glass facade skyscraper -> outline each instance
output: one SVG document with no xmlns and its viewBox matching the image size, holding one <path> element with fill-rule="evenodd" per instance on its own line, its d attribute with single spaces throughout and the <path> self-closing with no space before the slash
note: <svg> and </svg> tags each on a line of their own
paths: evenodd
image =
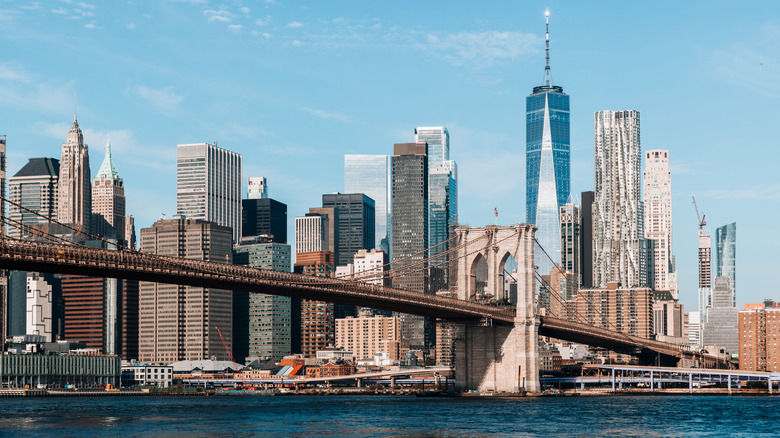
<svg viewBox="0 0 780 438">
<path fill-rule="evenodd" d="M 724 276 L 729 278 L 732 291 L 733 306 L 736 307 L 736 280 L 735 276 L 736 272 L 736 223 L 728 223 L 716 229 L 716 277 Z"/>
<path fill-rule="evenodd" d="M 537 226 L 538 230 L 536 234 L 538 242 L 556 263 L 560 263 L 560 233 L 559 208 L 567 202 L 570 191 L 570 148 L 569 97 L 560 86 L 552 85 L 549 73 L 549 34 L 547 34 L 547 58 L 545 84 L 533 88 L 533 92 L 526 99 L 526 221 Z M 553 265 L 543 251 L 536 251 L 535 259 L 540 273 L 549 273 Z"/>
<path fill-rule="evenodd" d="M 442 125 L 434 127 L 416 127 L 415 132 L 415 143 L 426 143 L 426 152 L 428 159 L 428 248 L 432 248 L 429 252 L 430 257 L 447 251 L 449 245 L 439 245 L 448 240 L 450 225 L 457 222 L 457 167 L 455 162 L 449 159 L 450 146 L 448 129 Z M 441 269 L 433 273 L 430 284 L 431 292 L 447 287 L 448 282 L 446 269 Z M 440 268 L 446 268 L 444 260 L 436 259 L 431 261 L 431 265 L 440 265 Z"/>
<path fill-rule="evenodd" d="M 345 172 L 344 176 L 345 184 L 344 193 L 363 193 L 375 201 L 375 248 L 390 254 L 391 230 L 389 226 L 391 222 L 391 193 L 390 189 L 392 168 L 390 155 L 345 155 Z"/>
<path fill-rule="evenodd" d="M 375 202 L 368 196 L 362 193 L 340 194 L 322 194 L 322 207 L 336 209 L 338 218 L 337 227 L 338 238 L 335 242 L 336 249 L 335 260 L 335 266 L 343 266 L 352 262 L 355 254 L 362 249 L 372 249 L 375 242 Z"/>
</svg>

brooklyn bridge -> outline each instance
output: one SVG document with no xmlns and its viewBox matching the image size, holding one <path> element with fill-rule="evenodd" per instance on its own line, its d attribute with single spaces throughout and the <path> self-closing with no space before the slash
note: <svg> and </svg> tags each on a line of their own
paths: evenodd
<svg viewBox="0 0 780 438">
<path fill-rule="evenodd" d="M 311 276 L 252 268 L 230 264 L 162 256 L 120 247 L 115 250 L 86 247 L 56 234 L 27 226 L 2 215 L 2 223 L 22 229 L 35 239 L 15 239 L 5 235 L 0 240 L 0 269 L 84 275 L 262 293 L 368 307 L 424 316 L 459 325 L 454 348 L 456 379 L 463 388 L 512 392 L 521 387 L 531 391 L 539 390 L 538 353 L 538 336 L 546 336 L 636 356 L 640 363 L 705 367 L 714 365 L 714 359 L 694 353 L 686 347 L 625 334 L 612 327 L 593 327 L 581 314 L 569 319 L 540 314 L 535 294 L 535 283 L 543 280 L 533 265 L 535 248 L 539 246 L 534 237 L 536 228 L 532 225 L 492 226 L 478 228 L 462 227 L 456 229 L 447 249 L 434 256 L 438 260 L 446 260 L 451 280 L 447 293 L 433 294 L 401 289 L 366 282 L 376 275 L 392 279 L 435 266 L 433 258 L 408 263 L 401 267 L 377 274 L 370 271 L 348 279 Z M 486 284 L 481 293 L 496 296 L 503 295 L 505 265 L 510 256 L 517 262 L 517 300 L 509 305 L 481 302 L 474 279 L 477 263 L 486 263 L 488 268 Z M 562 299 L 555 289 L 550 291 L 554 300 Z"/>
</svg>

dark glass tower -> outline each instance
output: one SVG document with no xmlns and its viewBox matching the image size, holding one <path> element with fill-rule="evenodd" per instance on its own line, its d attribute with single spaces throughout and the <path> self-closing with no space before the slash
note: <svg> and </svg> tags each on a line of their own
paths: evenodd
<svg viewBox="0 0 780 438">
<path fill-rule="evenodd" d="M 250 237 L 267 235 L 271 237 L 273 242 L 280 243 L 287 243 L 287 205 L 278 201 L 268 198 L 260 199 L 242 199 L 242 237 Z"/>
<path fill-rule="evenodd" d="M 335 266 L 343 266 L 353 262 L 354 255 L 361 249 L 369 250 L 375 248 L 375 204 L 373 199 L 361 193 L 345 194 L 336 193 L 322 195 L 322 208 L 334 208 L 338 215 L 338 238 L 335 243 L 336 247 Z"/>
<path fill-rule="evenodd" d="M 560 231 L 559 208 L 566 203 L 570 193 L 570 142 L 569 97 L 560 86 L 552 85 L 550 77 L 549 52 L 549 32 L 547 32 L 546 49 L 545 84 L 533 88 L 533 93 L 526 98 L 526 167 L 527 204 L 526 221 L 537 226 L 537 239 L 548 255 L 556 263 L 560 263 Z M 535 263 L 541 274 L 549 274 L 552 264 L 543 251 L 537 250 Z"/>
</svg>

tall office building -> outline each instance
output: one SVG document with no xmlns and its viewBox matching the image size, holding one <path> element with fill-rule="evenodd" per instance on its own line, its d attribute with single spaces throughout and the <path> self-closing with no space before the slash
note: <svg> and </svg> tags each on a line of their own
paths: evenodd
<svg viewBox="0 0 780 438">
<path fill-rule="evenodd" d="M 65 141 L 62 145 L 62 153 L 59 170 L 58 193 L 58 205 L 57 209 L 58 221 L 75 227 L 87 232 L 91 230 L 90 220 L 92 211 L 91 200 L 91 184 L 88 149 L 77 121 L 76 114 Z"/>
<path fill-rule="evenodd" d="M 232 228 L 233 241 L 237 242 L 242 235 L 241 227 L 242 217 L 241 209 L 242 155 L 218 147 L 217 144 L 199 143 L 197 144 L 180 144 L 177 148 L 177 214 L 187 219 L 199 219 Z"/>
<path fill-rule="evenodd" d="M 582 216 L 580 207 L 572 203 L 568 203 L 560 207 L 561 245 L 561 268 L 566 272 L 572 273 L 576 279 L 576 284 L 579 286 L 581 282 L 581 239 Z"/>
<path fill-rule="evenodd" d="M 391 239 L 390 235 L 391 192 L 390 187 L 392 179 L 391 158 L 386 155 L 345 155 L 344 186 L 345 193 L 362 193 L 374 200 L 375 212 L 375 239 L 374 248 L 389 253 Z"/>
<path fill-rule="evenodd" d="M 6 336 L 7 316 L 7 311 L 8 279 L 4 270 L 0 270 L 0 340 L 4 340 Z M 0 135 L 0 193 L 4 198 L 6 195 L 5 185 L 6 183 L 6 135 Z M 6 217 L 6 212 L 5 202 L 0 202 L 0 216 Z M 4 237 L 6 232 L 6 226 L 3 222 L 0 226 L 0 236 Z M 0 354 L 6 349 L 3 344 L 0 348 Z"/>
<path fill-rule="evenodd" d="M 122 178 L 120 178 L 113 161 L 111 153 L 110 139 L 106 145 L 106 151 L 104 160 L 93 182 L 92 191 L 93 232 L 98 236 L 111 239 L 116 239 L 125 246 L 125 227 L 126 203 Z"/>
<path fill-rule="evenodd" d="M 736 223 L 728 223 L 716 229 L 716 276 L 724 276 L 729 278 L 732 291 L 733 304 L 736 308 Z"/>
<path fill-rule="evenodd" d="M 322 195 L 322 208 L 332 208 L 337 211 L 338 219 L 338 237 L 336 241 L 335 258 L 336 266 L 342 266 L 352 262 L 354 256 L 360 249 L 374 249 L 375 239 L 375 205 L 374 200 L 362 193 L 345 194 L 336 193 Z"/>
<path fill-rule="evenodd" d="M 327 216 L 323 216 L 316 214 L 308 214 L 305 216 L 295 218 L 295 253 L 302 253 L 324 251 L 330 251 L 329 240 L 329 221 Z"/>
<path fill-rule="evenodd" d="M 426 143 L 404 143 L 394 145 L 394 155 L 392 159 L 392 236 L 393 260 L 392 269 L 401 272 L 399 276 L 392 278 L 393 287 L 428 293 L 427 282 L 427 267 L 424 262 L 428 255 L 427 249 L 428 237 L 428 165 Z M 431 332 L 434 326 L 423 317 L 411 315 L 400 314 L 402 338 L 409 343 L 412 348 L 425 348 L 426 344 L 430 345 L 434 336 Z M 414 268 L 403 271 L 404 267 L 411 264 L 415 264 Z"/>
<path fill-rule="evenodd" d="M 265 199 L 269 197 L 268 185 L 266 177 L 249 177 L 248 182 L 248 199 Z"/>
<path fill-rule="evenodd" d="M 230 349 L 232 344 L 232 291 L 219 289 L 146 282 L 140 284 L 139 321 L 139 359 L 144 362 L 159 362 L 170 363 L 182 360 L 206 360 L 214 356 L 221 360 L 229 360 L 229 355 L 220 339 L 218 327 Z M 230 228 L 206 221 L 191 219 L 158 220 L 150 227 L 141 230 L 141 252 L 213 262 L 232 262 L 232 232 Z"/>
<path fill-rule="evenodd" d="M 593 206 L 594 230 L 594 287 L 603 287 L 610 282 L 618 282 L 622 288 L 640 287 L 647 285 L 646 258 L 646 245 L 643 227 L 644 222 L 643 205 L 640 196 L 641 159 L 640 122 L 639 112 L 632 110 L 622 111 L 601 111 L 594 114 L 595 133 L 595 198 Z"/>
<path fill-rule="evenodd" d="M 712 285 L 711 280 L 711 235 L 709 231 L 700 228 L 698 234 L 698 278 L 699 308 L 700 323 L 707 322 L 707 309 L 711 302 L 711 289 Z"/>
<path fill-rule="evenodd" d="M 457 223 L 457 165 L 450 157 L 449 133 L 446 127 L 440 126 L 436 127 L 416 127 L 415 132 L 415 143 L 426 143 L 426 149 L 428 160 L 428 248 L 432 248 L 429 253 L 430 257 L 446 252 L 448 245 L 439 245 L 449 239 L 450 225 Z M 445 276 L 442 284 L 435 285 L 435 289 L 447 288 L 446 269 L 441 273 Z M 446 261 L 437 259 L 433 262 L 446 268 Z"/>
<path fill-rule="evenodd" d="M 242 200 L 242 237 L 269 236 L 274 242 L 281 243 L 287 243 L 287 205 L 283 203 L 270 198 L 251 198 Z"/>
<path fill-rule="evenodd" d="M 94 348 L 105 354 L 118 354 L 124 359 L 137 359 L 138 333 L 137 329 L 138 313 L 138 281 L 91 277 L 80 275 L 62 275 L 61 282 L 62 296 L 64 309 L 63 313 L 64 339 L 84 342 L 88 348 Z"/>
<path fill-rule="evenodd" d="M 738 331 L 739 321 L 739 309 L 733 305 L 733 294 L 729 277 L 715 277 L 711 295 L 711 303 L 707 309 L 707 319 L 701 325 L 702 346 L 714 346 L 724 348 L 729 354 L 737 354 L 739 349 L 739 335 Z"/>
<path fill-rule="evenodd" d="M 37 215 L 12 204 L 8 208 L 8 214 L 11 220 L 28 226 L 45 223 L 50 219 L 57 220 L 57 205 L 59 170 L 59 160 L 54 158 L 31 158 L 15 175 L 8 180 L 9 192 L 9 200 L 42 216 Z M 15 238 L 20 238 L 24 233 L 17 227 L 9 227 L 8 235 Z"/>
<path fill-rule="evenodd" d="M 580 264 L 581 282 L 580 287 L 586 288 L 590 288 L 594 287 L 593 278 L 593 206 L 595 195 L 593 191 L 586 191 L 581 193 L 581 236 L 580 240 L 581 244 L 581 260 Z"/>
<path fill-rule="evenodd" d="M 234 295 L 233 318 L 234 345 L 233 350 L 236 360 L 241 361 L 243 357 L 270 359 L 277 362 L 287 355 L 291 354 L 292 319 L 291 308 L 292 302 L 290 297 L 286 297 L 259 293 L 243 293 L 236 291 Z M 244 237 L 233 249 L 233 264 L 283 272 L 291 272 L 291 248 L 288 244 L 275 242 L 259 237 Z M 236 303 L 245 304 L 237 309 Z M 245 298 L 245 303 L 240 302 Z"/>
<path fill-rule="evenodd" d="M 648 280 L 656 290 L 666 290 L 672 293 L 673 298 L 677 299 L 677 286 L 674 281 L 674 268 L 672 246 L 672 210 L 671 177 L 669 167 L 669 150 L 650 150 L 645 153 L 645 170 L 643 176 L 644 226 L 645 236 L 648 241 L 648 249 L 653 262 L 652 267 Z"/>
<path fill-rule="evenodd" d="M 545 251 L 536 251 L 534 259 L 540 273 L 550 272 L 554 263 L 560 263 L 560 235 L 559 208 L 565 204 L 570 194 L 570 149 L 569 96 L 563 92 L 563 88 L 552 84 L 550 74 L 549 51 L 549 31 L 546 36 L 545 84 L 534 87 L 532 93 L 526 99 L 526 221 L 537 226 L 536 238 Z M 545 28 L 549 29 L 549 11 Z"/>
</svg>

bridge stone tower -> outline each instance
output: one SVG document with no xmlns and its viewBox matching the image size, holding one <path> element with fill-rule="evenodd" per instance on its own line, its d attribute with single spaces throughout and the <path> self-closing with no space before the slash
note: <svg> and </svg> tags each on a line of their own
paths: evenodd
<svg viewBox="0 0 780 438">
<path fill-rule="evenodd" d="M 513 257 L 517 264 L 517 291 L 516 316 L 513 326 L 464 326 L 459 329 L 455 344 L 455 364 L 456 384 L 463 389 L 475 389 L 482 392 L 493 391 L 498 392 L 539 391 L 538 321 L 534 307 L 534 238 L 536 227 L 532 225 L 519 224 L 511 226 L 490 226 L 482 228 L 461 227 L 456 229 L 458 252 L 456 271 L 457 285 L 457 295 L 459 299 L 472 301 L 478 298 L 477 269 L 484 261 L 487 266 L 487 278 L 482 295 L 504 298 L 504 270 L 509 256 Z"/>
</svg>

